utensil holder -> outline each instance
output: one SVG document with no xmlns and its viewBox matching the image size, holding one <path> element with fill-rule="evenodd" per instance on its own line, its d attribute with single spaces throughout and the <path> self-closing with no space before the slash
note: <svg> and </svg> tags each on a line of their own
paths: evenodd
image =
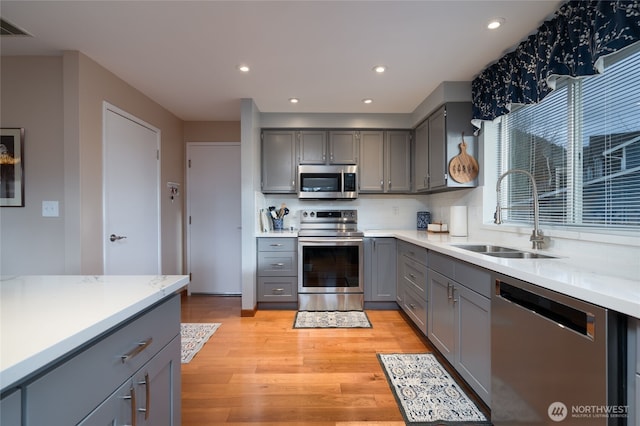
<svg viewBox="0 0 640 426">
<path fill-rule="evenodd" d="M 273 224 L 273 229 L 276 230 L 283 230 L 284 228 L 284 220 L 283 218 L 275 219 L 272 218 Z"/>
</svg>

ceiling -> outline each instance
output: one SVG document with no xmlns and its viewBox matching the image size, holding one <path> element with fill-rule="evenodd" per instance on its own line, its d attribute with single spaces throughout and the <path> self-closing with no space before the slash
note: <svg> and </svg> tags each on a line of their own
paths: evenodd
<svg viewBox="0 0 640 426">
<path fill-rule="evenodd" d="M 482 1 L 154 1 L 2 1 L 0 12 L 2 18 L 28 32 L 32 37 L 9 36 L 0 38 L 1 55 L 57 55 L 64 50 L 77 50 L 91 58 L 185 121 L 240 120 L 240 98 L 253 98 L 260 112 L 355 113 L 393 113 L 410 114 L 442 81 L 470 81 L 484 68 L 512 49 L 555 11 L 562 2 L 538 0 Z M 502 28 L 492 31 L 486 28 L 489 18 L 504 17 Z M 388 67 L 384 74 L 377 74 L 371 69 L 380 63 Z M 251 71 L 242 74 L 238 69 L 239 64 L 247 64 Z M 301 100 L 295 105 L 288 102 L 293 96 Z M 370 105 L 362 103 L 365 98 L 374 99 Z"/>
</svg>

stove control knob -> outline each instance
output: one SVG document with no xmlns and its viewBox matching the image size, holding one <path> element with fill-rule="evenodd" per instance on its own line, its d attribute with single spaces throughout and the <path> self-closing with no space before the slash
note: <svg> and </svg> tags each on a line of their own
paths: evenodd
<svg viewBox="0 0 640 426">
<path fill-rule="evenodd" d="M 315 217 L 315 212 L 312 212 L 310 213 L 311 217 Z"/>
<path fill-rule="evenodd" d="M 304 213 L 303 211 L 303 217 L 307 217 L 308 215 L 309 214 L 305 211 Z"/>
</svg>

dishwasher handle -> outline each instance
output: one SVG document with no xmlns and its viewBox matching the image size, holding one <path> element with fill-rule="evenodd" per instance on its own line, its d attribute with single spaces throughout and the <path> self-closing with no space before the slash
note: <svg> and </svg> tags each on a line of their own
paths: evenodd
<svg viewBox="0 0 640 426">
<path fill-rule="evenodd" d="M 595 314 L 583 311 L 519 287 L 497 279 L 495 289 L 496 296 L 530 311 L 544 318 L 557 324 L 562 327 L 570 329 L 592 340 L 595 340 Z"/>
</svg>

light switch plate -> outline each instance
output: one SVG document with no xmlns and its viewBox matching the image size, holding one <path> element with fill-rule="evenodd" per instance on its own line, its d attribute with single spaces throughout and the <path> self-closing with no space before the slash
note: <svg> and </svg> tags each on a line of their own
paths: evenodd
<svg viewBox="0 0 640 426">
<path fill-rule="evenodd" d="M 57 201 L 43 201 L 42 204 L 42 216 L 45 217 L 59 217 L 59 202 Z"/>
</svg>

